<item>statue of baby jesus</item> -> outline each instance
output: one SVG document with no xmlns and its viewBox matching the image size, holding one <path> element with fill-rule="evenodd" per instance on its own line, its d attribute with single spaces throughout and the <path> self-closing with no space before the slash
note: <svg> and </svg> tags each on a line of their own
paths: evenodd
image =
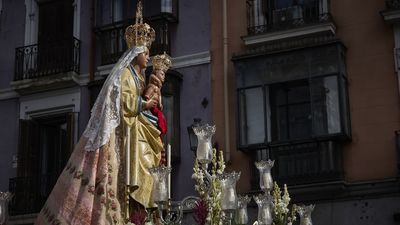
<svg viewBox="0 0 400 225">
<path fill-rule="evenodd" d="M 163 84 L 165 80 L 165 75 L 166 71 L 170 68 L 171 64 L 171 60 L 169 56 L 165 53 L 163 54 L 154 56 L 152 61 L 153 65 L 153 71 L 149 78 L 149 82 L 145 91 L 144 96 L 143 96 L 145 100 L 154 99 L 158 100 L 158 106 L 161 111 L 163 109 L 162 102 L 161 89 Z"/>
<path fill-rule="evenodd" d="M 149 82 L 145 91 L 144 96 L 143 96 L 145 100 L 153 99 L 157 100 L 158 104 L 157 105 L 161 110 L 163 109 L 162 102 L 161 89 L 163 84 L 165 80 L 165 72 L 162 70 L 153 68 L 153 71 L 149 78 Z"/>
<path fill-rule="evenodd" d="M 157 100 L 157 105 L 150 109 L 151 114 L 157 118 L 157 126 L 161 133 L 160 136 L 166 134 L 167 130 L 167 122 L 163 113 L 162 110 L 163 109 L 162 102 L 161 88 L 165 80 L 165 74 L 171 65 L 171 60 L 169 56 L 164 52 L 164 54 L 154 56 L 152 61 L 153 65 L 153 69 L 152 73 L 149 78 L 149 82 L 142 97 L 146 100 L 153 99 Z M 160 165 L 167 165 L 165 151 L 161 151 L 161 158 Z"/>
</svg>

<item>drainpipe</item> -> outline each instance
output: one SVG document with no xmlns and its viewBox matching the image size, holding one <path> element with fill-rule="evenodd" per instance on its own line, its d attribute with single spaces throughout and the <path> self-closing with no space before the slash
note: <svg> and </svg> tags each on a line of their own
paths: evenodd
<svg viewBox="0 0 400 225">
<path fill-rule="evenodd" d="M 393 24 L 394 38 L 395 45 L 394 52 L 395 71 L 396 71 L 398 86 L 398 91 L 400 97 L 400 95 L 400 57 L 400 34 L 400 25 L 396 24 Z"/>
<path fill-rule="evenodd" d="M 224 128 L 225 138 L 225 158 L 226 162 L 230 162 L 230 137 L 229 133 L 230 129 L 229 122 L 230 121 L 229 117 L 228 86 L 228 46 L 227 25 L 227 0 L 223 0 L 223 67 L 224 89 L 224 119 L 225 124 Z"/>
</svg>

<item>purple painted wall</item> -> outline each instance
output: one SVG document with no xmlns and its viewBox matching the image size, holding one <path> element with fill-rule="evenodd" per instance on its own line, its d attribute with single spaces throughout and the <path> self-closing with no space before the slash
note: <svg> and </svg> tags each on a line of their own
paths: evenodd
<svg viewBox="0 0 400 225">
<path fill-rule="evenodd" d="M 179 0 L 179 22 L 175 25 L 171 25 L 170 29 L 171 33 L 171 54 L 173 57 L 207 51 L 210 49 L 211 36 L 210 25 L 209 1 L 188 0 Z"/>
<path fill-rule="evenodd" d="M 79 126 L 78 131 L 78 141 L 85 129 L 87 124 L 90 117 L 90 104 L 89 100 L 90 93 L 87 87 L 85 86 L 86 87 L 81 87 L 81 103 L 79 116 L 78 121 Z"/>
<path fill-rule="evenodd" d="M 180 113 L 181 147 L 181 158 L 180 162 L 172 166 L 172 196 L 173 200 L 180 200 L 189 195 L 197 195 L 194 189 L 194 182 L 192 178 L 193 168 L 195 156 L 190 149 L 189 139 L 187 129 L 193 122 L 193 118 L 200 118 L 205 122 L 211 123 L 211 69 L 210 64 L 204 64 L 202 65 L 186 67 L 177 69 L 182 75 L 180 107 L 181 107 Z M 176 57 L 194 54 L 209 51 L 211 38 L 209 8 L 209 1 L 187 0 L 179 0 L 179 22 L 170 26 L 171 36 L 171 53 L 172 57 Z M 205 97 L 209 101 L 208 105 L 205 109 L 201 103 Z"/>
<path fill-rule="evenodd" d="M 185 196 L 196 194 L 194 190 L 194 183 L 191 177 L 193 172 L 194 158 L 195 158 L 193 153 L 190 149 L 189 139 L 187 129 L 193 122 L 193 118 L 200 118 L 205 122 L 211 123 L 211 90 L 210 67 L 208 63 L 204 65 L 196 66 L 180 69 L 179 72 L 183 74 L 183 80 L 181 88 L 181 113 L 181 159 L 180 163 L 173 165 L 172 176 L 172 196 L 174 200 L 182 200 Z M 201 103 L 205 97 L 209 102 L 206 108 L 203 107 Z"/>
<path fill-rule="evenodd" d="M 17 99 L 1 100 L 0 103 L 0 123 L 1 127 L 0 132 L 0 191 L 8 191 L 9 179 L 16 175 L 16 169 L 13 169 L 12 166 L 13 155 L 17 155 L 18 141 L 19 111 Z"/>
<path fill-rule="evenodd" d="M 25 8 L 24 1 L 6 0 L 2 0 L 2 10 L 0 14 L 0 47 L 1 51 L 0 56 L 0 89 L 9 88 L 9 84 L 14 78 L 14 72 L 15 50 L 16 47 L 20 47 L 24 45 L 25 19 Z"/>
<path fill-rule="evenodd" d="M 81 0 L 80 23 L 80 35 L 79 39 L 81 40 L 81 52 L 80 65 L 80 74 L 83 75 L 87 75 L 89 72 L 89 68 L 90 46 L 91 36 L 90 38 L 91 32 L 91 26 L 90 22 L 91 14 L 91 1 L 85 0 Z"/>
<path fill-rule="evenodd" d="M 177 200 L 189 195 L 195 194 L 193 180 L 191 179 L 194 157 L 193 153 L 189 149 L 187 127 L 193 123 L 193 118 L 198 117 L 207 122 L 211 122 L 211 75 L 210 64 L 196 65 L 177 69 L 182 75 L 181 96 L 180 102 L 181 110 L 180 114 L 181 118 L 181 162 L 173 166 L 173 197 Z M 182 56 L 209 51 L 210 47 L 210 32 L 209 5 L 208 1 L 186 0 L 181 0 L 179 8 L 179 22 L 170 26 L 171 35 L 172 57 Z M 15 48 L 24 45 L 25 27 L 25 8 L 24 1 L 3 0 L 3 11 L 0 17 L 0 47 L 3 51 L 0 55 L 0 89 L 9 88 L 14 75 Z M 0 128 L 0 190 L 8 190 L 8 179 L 16 175 L 11 163 L 13 154 L 17 154 L 18 142 L 18 133 L 19 101 L 15 99 L 0 100 L 0 122 L 5 125 Z M 81 50 L 80 67 L 81 75 L 88 75 L 89 71 L 90 43 L 90 24 L 91 2 L 81 0 L 80 15 L 80 30 Z M 90 115 L 89 102 L 89 92 L 86 86 L 81 86 L 81 111 L 79 115 L 79 137 L 85 128 Z M 210 102 L 205 109 L 201 103 L 205 97 Z"/>
</svg>

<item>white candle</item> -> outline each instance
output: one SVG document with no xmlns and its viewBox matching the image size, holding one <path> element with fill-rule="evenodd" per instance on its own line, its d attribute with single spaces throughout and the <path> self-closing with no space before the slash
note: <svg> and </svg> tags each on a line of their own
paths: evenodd
<svg viewBox="0 0 400 225">
<path fill-rule="evenodd" d="M 171 167 L 171 146 L 169 143 L 167 146 L 167 166 L 170 167 Z M 169 173 L 168 178 L 168 197 L 170 200 L 171 196 L 171 173 Z"/>
</svg>

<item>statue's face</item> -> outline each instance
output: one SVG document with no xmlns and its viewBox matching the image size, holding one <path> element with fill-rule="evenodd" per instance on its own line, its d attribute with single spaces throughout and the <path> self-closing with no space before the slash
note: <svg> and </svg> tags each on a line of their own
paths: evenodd
<svg viewBox="0 0 400 225">
<path fill-rule="evenodd" d="M 145 52 L 141 53 L 137 56 L 136 64 L 139 65 L 140 68 L 143 69 L 147 67 L 147 64 L 149 60 L 149 52 L 147 48 L 146 48 Z"/>
</svg>

